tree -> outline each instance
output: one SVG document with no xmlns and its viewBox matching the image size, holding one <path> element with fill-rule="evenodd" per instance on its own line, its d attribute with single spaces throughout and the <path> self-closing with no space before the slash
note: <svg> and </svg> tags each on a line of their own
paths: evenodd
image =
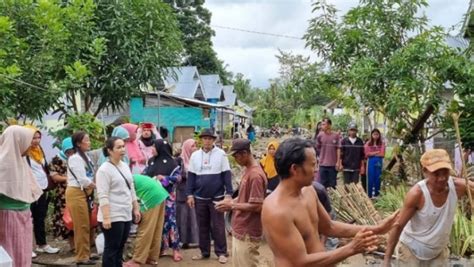
<svg viewBox="0 0 474 267">
<path fill-rule="evenodd" d="M 186 0 L 163 0 L 172 6 L 178 19 L 180 29 L 183 33 L 183 43 L 185 50 L 185 57 L 182 63 L 185 65 L 196 66 L 201 74 L 218 74 L 224 84 L 228 84 L 232 78 L 232 74 L 227 71 L 223 61 L 218 58 L 216 53 L 213 49 L 212 38 L 215 34 L 210 25 L 212 15 L 210 11 L 204 7 L 203 7 L 205 0 L 196 0 L 192 1 Z"/>
<path fill-rule="evenodd" d="M 427 133 L 425 124 L 428 119 L 433 122 L 431 127 L 438 127 L 441 117 L 439 112 L 446 90 L 445 85 L 448 80 L 453 86 L 453 91 L 469 86 L 468 82 L 473 74 L 462 68 L 470 64 L 463 64 L 466 59 L 459 56 L 458 52 L 448 47 L 444 42 L 445 34 L 440 27 L 428 28 L 426 16 L 418 14 L 418 9 L 427 5 L 426 0 L 361 0 L 359 6 L 353 8 L 341 19 L 337 18 L 335 8 L 321 0 L 314 3 L 313 12 L 318 12 L 317 16 L 311 20 L 305 38 L 308 46 L 316 52 L 331 69 L 331 75 L 344 90 L 353 95 L 360 105 L 366 106 L 373 111 L 380 112 L 390 121 L 390 129 L 395 137 L 403 138 L 406 143 L 425 139 Z M 437 115 L 425 114 L 426 110 L 432 111 Z"/>
<path fill-rule="evenodd" d="M 1 45 L 0 60 L 0 68 L 5 68 L 0 74 L 1 92 L 1 108 L 0 119 L 6 120 L 7 117 L 38 119 L 52 107 L 60 103 L 64 91 L 61 87 L 60 81 L 66 76 L 64 66 L 72 64 L 71 57 L 77 52 L 75 43 L 82 43 L 78 40 L 71 40 L 74 33 L 73 27 L 92 18 L 93 1 L 71 1 L 68 5 L 60 6 L 56 1 L 20 1 L 2 0 L 0 4 L 0 27 L 2 32 Z M 75 27 L 78 37 L 90 29 L 85 25 L 81 27 Z"/>
<path fill-rule="evenodd" d="M 86 53 L 82 55 L 90 72 L 82 88 L 70 90 L 71 94 L 79 91 L 85 98 L 85 110 L 91 110 L 95 101 L 97 105 L 94 116 L 103 110 L 115 110 L 121 108 L 132 95 L 140 94 L 139 88 L 147 83 L 156 84 L 160 82 L 165 73 L 165 69 L 178 63 L 182 49 L 180 32 L 174 15 L 170 7 L 161 1 L 151 0 L 129 0 L 125 1 L 99 1 L 96 11 L 95 22 L 97 26 L 92 51 L 93 57 Z"/>
<path fill-rule="evenodd" d="M 82 111 L 98 114 L 104 110 L 115 110 L 121 108 L 133 94 L 140 94 L 139 87 L 148 83 L 157 84 L 163 76 L 166 68 L 179 63 L 182 49 L 180 32 L 174 15 L 170 7 L 163 2 L 154 0 L 98 1 L 97 5 L 91 0 L 54 1 L 56 0 L 27 1 L 0 0 L 0 31 L 2 47 L 0 51 L 0 92 L 2 106 L 0 120 L 11 116 L 38 119 L 52 108 L 63 114 L 80 112 L 82 104 Z"/>
</svg>

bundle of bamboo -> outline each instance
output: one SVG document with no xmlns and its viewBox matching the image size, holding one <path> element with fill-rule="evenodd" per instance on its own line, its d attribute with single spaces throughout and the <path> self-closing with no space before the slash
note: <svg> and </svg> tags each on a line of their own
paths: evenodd
<svg viewBox="0 0 474 267">
<path fill-rule="evenodd" d="M 332 207 L 336 213 L 339 220 L 349 223 L 354 223 L 362 225 L 374 225 L 381 221 L 382 217 L 378 212 L 360 184 L 350 183 L 352 184 L 336 186 L 336 189 L 329 188 L 328 192 L 331 200 Z"/>
</svg>

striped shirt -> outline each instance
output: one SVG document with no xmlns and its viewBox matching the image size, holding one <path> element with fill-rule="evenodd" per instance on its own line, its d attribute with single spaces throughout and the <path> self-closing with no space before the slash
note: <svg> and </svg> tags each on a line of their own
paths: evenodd
<svg viewBox="0 0 474 267">
<path fill-rule="evenodd" d="M 232 186 L 230 165 L 227 157 L 224 151 L 218 147 L 215 147 L 207 153 L 201 149 L 195 152 L 191 156 L 187 176 L 187 196 L 193 196 L 199 199 L 209 200 L 212 199 L 218 199 L 224 197 L 224 195 L 232 195 L 233 191 Z"/>
</svg>

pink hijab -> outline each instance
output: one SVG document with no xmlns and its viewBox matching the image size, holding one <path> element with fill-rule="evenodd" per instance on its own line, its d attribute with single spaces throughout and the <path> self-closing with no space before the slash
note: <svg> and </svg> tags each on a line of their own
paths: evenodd
<svg viewBox="0 0 474 267">
<path fill-rule="evenodd" d="M 183 141 L 182 150 L 180 156 L 181 157 L 183 161 L 184 171 L 187 171 L 189 166 L 191 154 L 192 154 L 192 146 L 197 142 L 193 139 L 187 139 L 184 143 Z"/>
<path fill-rule="evenodd" d="M 8 127 L 0 137 L 0 194 L 4 195 L 15 200 L 27 203 L 31 203 L 35 201 L 41 196 L 43 192 L 38 185 L 34 176 L 30 168 L 22 156 L 27 150 L 31 144 L 35 131 L 21 126 L 14 125 Z"/>
<path fill-rule="evenodd" d="M 137 137 L 137 132 L 138 126 L 134 124 L 128 123 L 127 123 L 120 125 L 128 131 L 129 135 L 129 139 L 125 144 L 127 151 L 128 156 L 130 160 L 136 163 L 143 164 L 144 164 L 145 160 L 145 158 L 143 154 L 142 154 L 138 144 Z"/>
</svg>

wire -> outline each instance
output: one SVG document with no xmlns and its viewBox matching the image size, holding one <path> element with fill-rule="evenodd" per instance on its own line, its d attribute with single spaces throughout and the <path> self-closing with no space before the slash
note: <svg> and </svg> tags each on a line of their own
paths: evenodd
<svg viewBox="0 0 474 267">
<path fill-rule="evenodd" d="M 304 41 L 302 37 L 298 37 L 294 36 L 279 34 L 272 33 L 262 32 L 251 30 L 244 29 L 232 27 L 215 25 L 211 25 L 211 27 L 224 29 L 237 31 L 255 34 L 271 36 L 276 37 L 291 39 L 294 39 Z"/>
<path fill-rule="evenodd" d="M 3 74 L 0 74 L 0 76 L 12 81 L 16 82 L 17 83 L 25 85 L 32 88 L 44 91 L 55 92 L 61 92 L 61 90 L 48 89 L 31 84 L 22 80 L 16 79 Z"/>
</svg>

